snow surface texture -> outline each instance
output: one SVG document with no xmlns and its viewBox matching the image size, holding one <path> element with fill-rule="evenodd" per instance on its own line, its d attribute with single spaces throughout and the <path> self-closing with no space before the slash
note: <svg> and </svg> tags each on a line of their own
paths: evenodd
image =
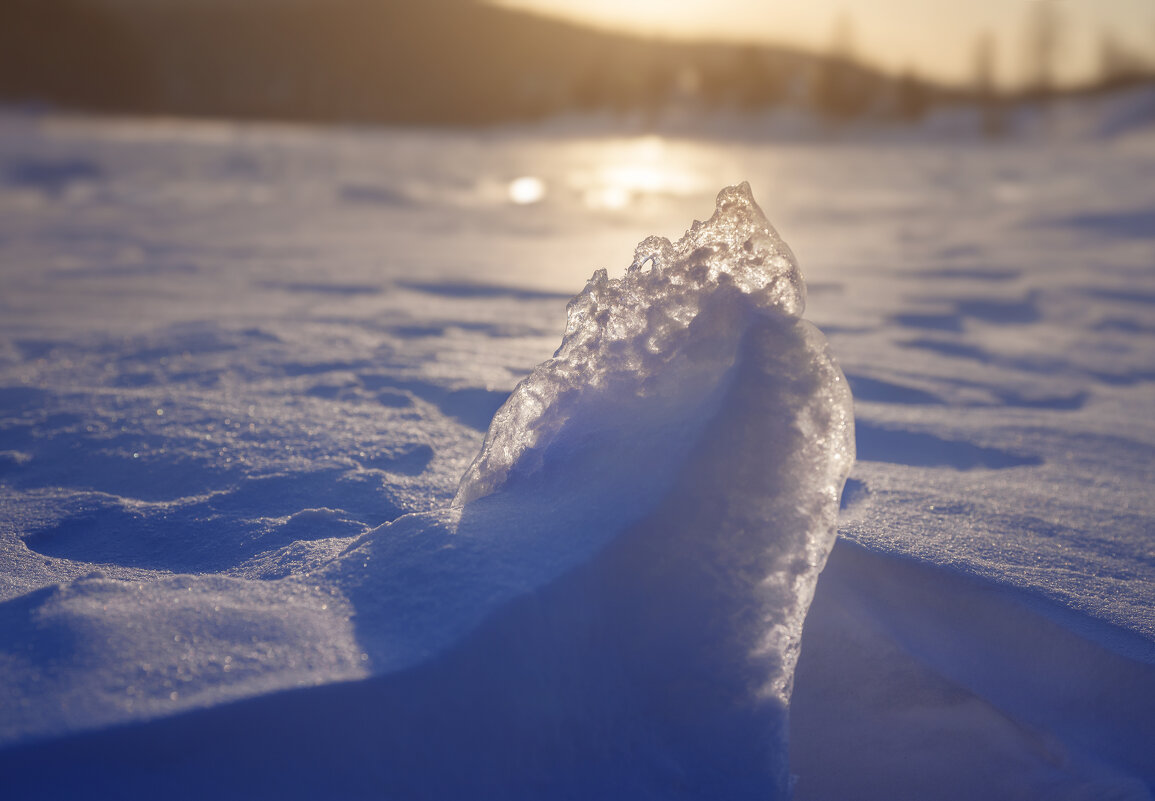
<svg viewBox="0 0 1155 801">
<path fill-rule="evenodd" d="M 858 460 L 843 495 L 840 531 L 805 621 L 788 722 L 795 799 L 1152 798 L 1155 769 L 1155 577 L 1151 522 L 1155 517 L 1155 321 L 1155 135 L 1124 96 L 1112 127 L 1074 105 L 1057 118 L 1065 139 L 945 145 L 912 137 L 819 145 L 784 142 L 593 136 L 565 128 L 471 132 L 347 130 L 0 114 L 0 773 L 6 798 L 457 798 L 464 783 L 547 788 L 576 775 L 570 796 L 638 764 L 650 768 L 614 791 L 644 797 L 641 783 L 666 781 L 668 798 L 691 795 L 678 762 L 690 751 L 717 764 L 736 733 L 760 726 L 750 761 L 773 751 L 776 701 L 710 721 L 716 695 L 683 710 L 687 730 L 719 751 L 617 724 L 645 719 L 680 659 L 645 660 L 656 640 L 622 641 L 648 609 L 608 567 L 654 580 L 681 573 L 645 541 L 695 523 L 677 504 L 620 530 L 629 508 L 581 503 L 582 494 L 540 491 L 546 457 L 583 467 L 572 423 L 553 428 L 477 503 L 450 508 L 493 416 L 517 384 L 555 349 L 567 299 L 593 266 L 620 263 L 622 245 L 704 212 L 718 186 L 748 178 L 808 267 L 808 314 L 828 335 L 855 393 Z M 653 672 L 654 692 L 603 698 L 613 717 L 565 714 L 596 688 L 622 688 Z M 691 620 L 709 583 L 668 592 L 670 621 Z M 689 486 L 673 455 L 663 471 L 627 477 L 635 487 Z M 654 420 L 725 401 L 693 385 Z M 733 320 L 748 354 L 769 318 L 747 309 Z M 756 660 L 720 693 L 772 681 L 773 666 Z M 598 581 L 622 618 L 584 603 Z M 731 370 L 728 388 L 754 386 Z M 607 525 L 580 527 L 604 509 Z"/>
<path fill-rule="evenodd" d="M 459 786 L 442 786 L 435 798 L 471 791 L 498 797 L 667 797 L 673 788 L 691 797 L 786 796 L 788 781 L 786 715 L 806 608 L 834 539 L 840 492 L 853 460 L 853 419 L 849 389 L 818 330 L 800 319 L 805 287 L 792 257 L 743 185 L 720 192 L 715 214 L 676 242 L 646 240 L 621 280 L 599 271 L 570 303 L 566 336 L 557 353 L 519 384 L 495 416 L 480 453 L 464 476 L 453 511 L 406 518 L 366 538 L 321 572 L 339 587 L 357 586 L 373 598 L 356 602 L 358 617 L 388 643 L 376 666 L 397 669 L 440 654 L 482 626 L 465 651 L 444 657 L 461 685 L 523 709 L 509 721 L 501 711 L 486 715 L 487 724 L 515 755 L 519 770 L 487 777 L 462 769 Z M 562 687 L 533 706 L 523 693 L 538 681 Z"/>
<path fill-rule="evenodd" d="M 714 217 L 693 227 L 675 244 L 656 236 L 642 242 L 622 279 L 610 279 L 604 269 L 596 272 L 582 293 L 569 302 L 566 335 L 557 353 L 519 384 L 495 416 L 480 453 L 464 475 L 456 500 L 465 503 L 509 487 L 536 494 L 549 487 L 633 518 L 648 514 L 676 486 L 683 520 L 694 520 L 692 527 L 672 526 L 660 558 L 675 558 L 667 551 L 687 547 L 703 558 L 693 540 L 711 539 L 727 554 L 707 559 L 721 583 L 741 584 L 740 570 L 764 589 L 738 591 L 766 595 L 764 610 L 753 609 L 753 626 L 764 630 L 745 646 L 771 661 L 762 692 L 787 706 L 802 623 L 817 575 L 832 545 L 839 496 L 853 460 L 853 414 L 845 379 L 831 360 L 821 333 L 801 321 L 806 287 L 793 257 L 743 184 L 720 192 Z M 683 591 L 707 579 L 686 575 Z"/>
</svg>

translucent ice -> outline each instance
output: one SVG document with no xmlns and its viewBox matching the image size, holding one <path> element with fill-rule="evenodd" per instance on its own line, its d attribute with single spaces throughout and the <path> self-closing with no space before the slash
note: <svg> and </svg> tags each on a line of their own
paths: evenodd
<svg viewBox="0 0 1155 801">
<path fill-rule="evenodd" d="M 623 278 L 613 280 L 600 270 L 570 303 L 567 329 L 559 351 L 519 385 L 495 416 L 480 453 L 463 477 L 456 500 L 466 508 L 518 505 L 552 513 L 552 522 L 529 549 L 565 553 L 569 537 L 596 552 L 563 589 L 537 595 L 555 622 L 567 619 L 564 609 L 582 608 L 601 651 L 580 659 L 615 666 L 636 686 L 599 690 L 607 699 L 630 694 L 646 711 L 644 728 L 662 741 L 661 751 L 677 763 L 687 782 L 727 794 L 751 791 L 786 793 L 785 723 L 803 621 L 817 578 L 833 543 L 839 495 L 853 461 L 853 416 L 850 391 L 819 330 L 801 319 L 805 289 L 795 260 L 743 185 L 721 191 L 713 217 L 692 227 L 676 244 L 656 237 L 642 242 Z M 584 698 L 574 710 L 585 715 L 595 703 Z M 515 627 L 527 637 L 533 626 L 524 620 Z M 523 529 L 516 514 L 502 525 Z"/>
<path fill-rule="evenodd" d="M 716 390 L 718 380 L 733 361 L 733 350 L 754 311 L 794 318 L 803 314 L 806 288 L 793 256 L 754 201 L 747 183 L 720 192 L 715 213 L 706 223 L 697 222 L 676 244 L 657 236 L 641 242 L 624 277 L 610 280 L 606 270 L 597 270 L 583 291 L 569 303 L 566 332 L 554 358 L 539 365 L 495 415 L 482 449 L 461 482 L 456 502 L 463 503 L 492 492 L 515 472 L 537 470 L 546 451 L 563 439 L 567 421 L 595 407 L 603 415 L 598 427 L 618 421 L 621 415 L 606 407 L 627 405 L 633 413 L 634 399 L 646 398 L 648 418 L 696 407 Z M 624 422 L 631 428 L 641 422 L 632 419 Z"/>
</svg>

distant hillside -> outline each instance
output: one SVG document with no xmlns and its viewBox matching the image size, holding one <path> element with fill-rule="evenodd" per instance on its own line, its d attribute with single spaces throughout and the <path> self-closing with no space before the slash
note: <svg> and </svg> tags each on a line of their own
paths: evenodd
<svg viewBox="0 0 1155 801">
<path fill-rule="evenodd" d="M 834 118 L 870 115 L 916 116 L 946 93 L 910 77 L 897 80 L 854 64 L 782 48 L 654 41 L 599 31 L 468 0 L 4 0 L 0 5 L 0 102 L 41 102 L 87 109 L 188 115 L 416 124 L 478 124 L 539 118 L 561 112 L 603 109 L 654 112 L 669 106 L 761 108 L 786 103 L 809 106 Z"/>
</svg>

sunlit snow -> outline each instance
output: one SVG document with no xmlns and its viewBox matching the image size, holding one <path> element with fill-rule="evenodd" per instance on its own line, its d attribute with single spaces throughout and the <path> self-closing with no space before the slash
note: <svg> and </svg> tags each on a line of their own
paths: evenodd
<svg viewBox="0 0 1155 801">
<path fill-rule="evenodd" d="M 783 121 L 751 120 L 727 137 L 600 134 L 589 120 L 487 132 L 342 129 L 98 118 L 7 111 L 0 118 L 0 794 L 21 798 L 711 798 L 880 799 L 1151 798 L 1155 780 L 1155 499 L 1155 226 L 1155 139 L 1125 98 L 1056 105 L 1047 124 L 1024 113 L 1001 142 L 974 139 L 961 118 L 933 119 L 924 132 L 867 132 L 808 143 Z M 852 425 L 858 457 L 837 506 Z"/>
</svg>

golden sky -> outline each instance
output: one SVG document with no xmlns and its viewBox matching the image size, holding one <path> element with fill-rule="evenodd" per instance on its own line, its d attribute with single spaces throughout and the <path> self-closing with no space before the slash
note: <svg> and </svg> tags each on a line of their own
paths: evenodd
<svg viewBox="0 0 1155 801">
<path fill-rule="evenodd" d="M 1013 85 L 1023 81 L 1028 71 L 1024 50 L 1031 5 L 1053 1 L 1061 21 L 1062 53 L 1057 76 L 1066 83 L 1094 77 L 1099 66 L 1099 43 L 1104 31 L 1111 31 L 1123 44 L 1155 61 L 1155 0 L 490 0 L 501 5 L 532 10 L 607 27 L 661 36 L 771 42 L 829 50 L 839 17 L 849 20 L 854 50 L 861 59 L 895 71 L 911 67 L 920 74 L 954 81 L 968 81 L 972 78 L 976 37 L 987 30 L 995 37 L 997 77 L 1002 84 Z"/>
</svg>

